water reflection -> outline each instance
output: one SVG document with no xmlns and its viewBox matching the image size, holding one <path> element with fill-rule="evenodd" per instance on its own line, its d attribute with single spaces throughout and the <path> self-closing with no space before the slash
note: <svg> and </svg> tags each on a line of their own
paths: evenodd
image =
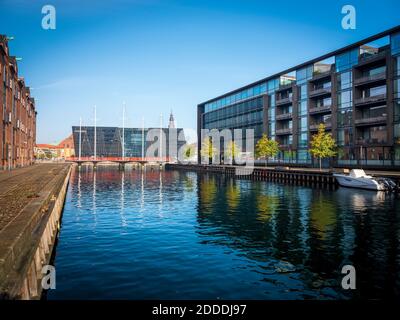
<svg viewBox="0 0 400 320">
<path fill-rule="evenodd" d="M 199 177 L 199 234 L 204 237 L 204 244 L 209 243 L 232 247 L 252 259 L 267 263 L 262 265 L 267 275 L 282 273 L 293 273 L 303 281 L 304 286 L 301 290 L 305 296 L 342 298 L 351 297 L 380 297 L 394 295 L 399 295 L 400 224 L 399 199 L 389 194 L 347 189 L 341 189 L 330 191 L 272 184 L 261 182 L 236 181 L 204 175 Z M 358 289 L 353 292 L 347 292 L 340 289 L 341 267 L 345 264 L 352 264 L 356 267 L 358 279 Z M 241 193 L 242 189 L 252 191 L 245 194 Z M 288 268 L 281 268 L 282 261 Z"/>
<path fill-rule="evenodd" d="M 99 166 L 96 172 L 85 166 L 72 172 L 64 211 L 62 227 L 55 261 L 57 269 L 57 290 L 49 292 L 49 298 L 60 298 L 187 299 L 213 299 L 217 298 L 238 299 L 301 299 L 376 298 L 400 296 L 400 200 L 394 195 L 347 189 L 331 191 L 257 181 L 237 180 L 219 175 L 172 171 L 134 170 L 128 166 L 124 172 L 115 168 Z M 340 289 L 341 267 L 345 264 L 355 265 L 357 272 L 357 290 L 350 292 Z"/>
</svg>

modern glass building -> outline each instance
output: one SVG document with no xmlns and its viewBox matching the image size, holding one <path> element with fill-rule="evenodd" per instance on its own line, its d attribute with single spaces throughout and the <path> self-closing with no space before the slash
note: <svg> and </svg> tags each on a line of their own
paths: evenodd
<svg viewBox="0 0 400 320">
<path fill-rule="evenodd" d="M 141 157 L 146 156 L 148 148 L 158 141 L 159 132 L 162 130 L 165 137 L 161 145 L 162 157 L 169 157 L 174 155 L 173 150 L 178 150 L 187 142 L 184 141 L 184 133 L 182 128 L 132 128 L 106 127 L 96 127 L 96 157 L 122 157 L 123 149 L 123 140 L 124 142 L 124 157 Z M 76 157 L 79 153 L 79 141 L 81 141 L 81 157 L 92 157 L 95 153 L 94 147 L 95 131 L 93 126 L 85 126 L 81 128 L 78 126 L 73 126 L 72 128 L 75 152 Z M 158 136 L 154 139 L 149 134 L 150 130 Z M 155 157 L 159 157 L 159 149 L 154 154 Z"/>
<path fill-rule="evenodd" d="M 198 147 L 200 156 L 201 140 L 201 129 L 254 129 L 255 140 L 259 139 L 263 133 L 279 142 L 280 152 L 275 161 L 280 163 L 311 166 L 317 163 L 308 152 L 311 136 L 317 132 L 319 123 L 324 123 L 335 139 L 339 147 L 338 155 L 333 159 L 327 160 L 335 166 L 357 167 L 361 166 L 395 168 L 400 166 L 400 26 L 399 26 L 353 44 L 215 98 L 198 105 Z"/>
</svg>

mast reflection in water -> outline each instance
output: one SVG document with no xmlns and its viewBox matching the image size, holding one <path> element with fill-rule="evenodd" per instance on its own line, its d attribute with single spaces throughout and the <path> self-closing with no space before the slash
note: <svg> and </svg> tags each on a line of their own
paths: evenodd
<svg viewBox="0 0 400 320">
<path fill-rule="evenodd" d="M 171 171 L 162 172 L 148 170 L 144 172 L 128 169 L 123 172 L 114 167 L 99 167 L 95 173 L 88 167 L 73 170 L 66 200 L 60 236 L 56 251 L 57 289 L 48 292 L 48 299 L 256 299 L 325 299 L 380 298 L 400 296 L 400 199 L 394 195 L 347 189 L 331 191 L 257 181 L 235 180 L 223 176 Z M 347 264 L 355 265 L 357 273 L 357 290 L 346 291 L 341 288 L 341 267 Z"/>
</svg>

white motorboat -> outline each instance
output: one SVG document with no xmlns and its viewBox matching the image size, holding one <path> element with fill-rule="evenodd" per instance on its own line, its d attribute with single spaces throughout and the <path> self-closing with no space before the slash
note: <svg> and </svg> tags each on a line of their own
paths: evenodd
<svg viewBox="0 0 400 320">
<path fill-rule="evenodd" d="M 337 180 L 340 186 L 344 187 L 348 187 L 379 191 L 391 191 L 397 188 L 396 184 L 390 179 L 386 178 L 376 178 L 368 175 L 361 169 L 352 169 L 349 174 L 332 174 Z"/>
</svg>

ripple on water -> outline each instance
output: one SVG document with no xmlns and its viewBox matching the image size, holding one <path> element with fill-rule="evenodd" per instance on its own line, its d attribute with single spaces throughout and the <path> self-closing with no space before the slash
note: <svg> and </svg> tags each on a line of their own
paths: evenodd
<svg viewBox="0 0 400 320">
<path fill-rule="evenodd" d="M 99 168 L 97 172 L 89 170 L 73 171 L 66 199 L 60 236 L 56 251 L 57 289 L 49 292 L 48 299 L 155 299 L 159 298 L 168 299 L 345 299 L 355 297 L 371 298 L 398 295 L 400 290 L 400 245 L 400 220 L 399 200 L 396 196 L 346 189 L 329 191 L 255 181 L 235 180 L 221 176 L 172 171 L 143 173 L 127 169 L 123 174 L 115 168 Z M 350 294 L 340 289 L 340 272 L 342 264 L 354 264 L 357 269 L 357 290 Z"/>
</svg>

